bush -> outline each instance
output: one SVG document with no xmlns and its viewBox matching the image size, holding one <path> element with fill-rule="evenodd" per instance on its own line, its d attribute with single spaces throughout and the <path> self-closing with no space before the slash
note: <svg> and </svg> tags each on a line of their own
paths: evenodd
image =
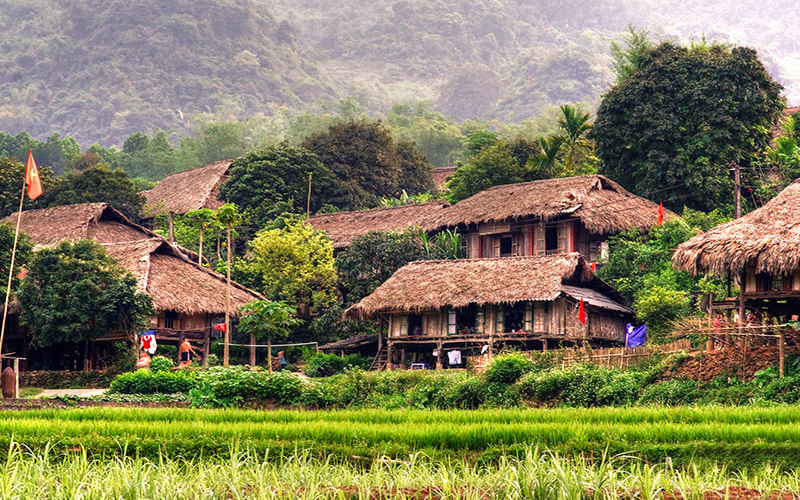
<svg viewBox="0 0 800 500">
<path fill-rule="evenodd" d="M 777 379 L 765 385 L 761 391 L 761 396 L 765 399 L 777 402 L 793 404 L 800 402 L 800 374 L 793 377 L 786 377 Z"/>
<path fill-rule="evenodd" d="M 288 372 L 277 372 L 271 375 L 259 368 L 246 369 L 241 366 L 231 366 L 229 367 L 215 367 L 198 373 L 197 380 L 197 388 L 191 392 L 192 405 L 198 407 L 236 407 L 248 403 L 258 403 L 262 401 L 276 401 L 281 404 L 294 404 L 300 402 L 306 389 L 304 381 L 299 377 Z"/>
<path fill-rule="evenodd" d="M 486 371 L 486 379 L 491 383 L 512 384 L 516 382 L 526 373 L 533 370 L 534 364 L 526 355 L 520 352 L 512 352 L 510 353 L 501 355 L 494 359 Z"/>
<path fill-rule="evenodd" d="M 154 356 L 151 360 L 149 368 L 151 372 L 156 373 L 164 371 L 168 371 L 176 366 L 174 361 L 166 357 L 162 356 Z"/>
<path fill-rule="evenodd" d="M 188 393 L 197 386 L 197 382 L 195 372 L 186 370 L 153 372 L 146 369 L 141 369 L 136 371 L 119 375 L 111 384 L 110 393 L 131 394 L 152 394 L 161 393 L 165 394 Z"/>
<path fill-rule="evenodd" d="M 602 388 L 609 384 L 613 376 L 617 371 L 590 365 L 579 364 L 539 374 L 532 373 L 522 379 L 519 385 L 520 394 L 542 403 L 548 402 L 577 407 L 587 407 L 599 404 L 599 395 Z"/>
<path fill-rule="evenodd" d="M 638 401 L 639 404 L 655 404 L 668 406 L 693 404 L 701 397 L 701 393 L 698 387 L 699 382 L 685 379 L 673 379 L 646 387 Z"/>
<path fill-rule="evenodd" d="M 624 372 L 614 375 L 610 383 L 601 388 L 598 393 L 598 404 L 605 406 L 622 406 L 633 405 L 639 398 L 643 388 L 645 375 L 640 372 Z"/>
<path fill-rule="evenodd" d="M 335 354 L 331 354 L 317 353 L 308 360 L 303 372 L 310 377 L 327 377 L 342 372 L 348 367 L 366 370 L 370 368 L 373 359 L 356 353 L 341 357 Z"/>
</svg>

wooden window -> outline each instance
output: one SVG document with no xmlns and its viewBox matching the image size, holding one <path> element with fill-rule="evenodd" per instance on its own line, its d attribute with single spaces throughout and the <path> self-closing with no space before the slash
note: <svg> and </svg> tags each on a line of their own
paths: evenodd
<svg viewBox="0 0 800 500">
<path fill-rule="evenodd" d="M 527 302 L 525 307 L 524 324 L 524 331 L 529 333 L 533 331 L 533 303 Z"/>
<path fill-rule="evenodd" d="M 558 224 L 557 228 L 557 246 L 559 254 L 565 254 L 569 252 L 570 248 L 571 222 L 563 222 Z"/>
<path fill-rule="evenodd" d="M 535 246 L 534 255 L 545 255 L 546 251 L 546 241 L 545 226 L 541 224 L 534 227 L 535 235 Z"/>
<path fill-rule="evenodd" d="M 456 325 L 457 317 L 455 309 L 448 309 L 447 314 L 447 335 L 457 335 L 457 323 Z"/>
<path fill-rule="evenodd" d="M 505 331 L 504 320 L 504 310 L 503 305 L 499 304 L 495 306 L 494 315 L 495 313 L 495 333 L 502 333 Z"/>
<path fill-rule="evenodd" d="M 165 328 L 172 329 L 176 328 L 176 323 L 179 316 L 177 312 L 168 309 L 165 313 Z"/>
</svg>

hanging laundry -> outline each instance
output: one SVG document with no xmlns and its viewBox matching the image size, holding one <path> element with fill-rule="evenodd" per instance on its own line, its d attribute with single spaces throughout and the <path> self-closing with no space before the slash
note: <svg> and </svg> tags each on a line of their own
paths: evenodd
<svg viewBox="0 0 800 500">
<path fill-rule="evenodd" d="M 155 353 L 157 348 L 157 344 L 155 336 L 153 330 L 148 330 L 142 335 L 140 345 L 141 345 L 141 349 L 147 352 L 151 355 Z"/>
<path fill-rule="evenodd" d="M 448 356 L 450 366 L 451 365 L 456 365 L 461 364 L 461 352 L 458 350 L 448 351 Z"/>
<path fill-rule="evenodd" d="M 434 349 L 432 355 L 433 353 L 433 356 L 438 358 L 439 354 L 439 350 L 438 349 Z"/>
</svg>

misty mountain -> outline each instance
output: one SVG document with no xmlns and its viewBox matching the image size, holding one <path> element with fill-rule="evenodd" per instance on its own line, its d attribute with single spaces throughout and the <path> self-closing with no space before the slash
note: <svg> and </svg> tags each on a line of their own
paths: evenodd
<svg viewBox="0 0 800 500">
<path fill-rule="evenodd" d="M 700 3 L 690 0 L 349 0 L 334 2 L 319 0 L 129 0 L 0 0 L 0 130 L 13 134 L 26 130 L 39 139 L 56 133 L 75 136 L 84 147 L 98 140 L 103 145 L 121 144 L 132 132 L 159 129 L 188 133 L 192 116 L 202 112 L 226 119 L 272 113 L 282 105 L 297 110 L 312 109 L 317 103 L 353 96 L 371 113 L 382 114 L 394 103 L 431 102 L 437 110 L 461 120 L 474 117 L 512 122 L 532 118 L 555 105 L 578 102 L 596 103 L 613 79 L 608 55 L 611 40 L 619 40 L 628 25 L 649 30 L 654 40 L 662 38 L 684 42 L 701 37 L 755 48 L 773 77 L 784 85 L 790 104 L 800 101 L 800 47 L 785 27 L 797 25 L 799 15 L 789 1 L 724 0 Z"/>
</svg>

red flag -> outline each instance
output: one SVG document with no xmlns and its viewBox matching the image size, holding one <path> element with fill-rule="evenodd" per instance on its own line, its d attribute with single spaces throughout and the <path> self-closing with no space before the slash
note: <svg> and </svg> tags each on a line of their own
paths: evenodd
<svg viewBox="0 0 800 500">
<path fill-rule="evenodd" d="M 579 310 L 579 321 L 583 324 L 585 325 L 586 321 L 585 314 L 584 303 L 583 298 L 580 299 Z"/>
<path fill-rule="evenodd" d="M 23 268 L 22 271 L 17 274 L 17 278 L 22 279 L 28 274 L 28 270 L 25 268 Z"/>
<path fill-rule="evenodd" d="M 32 154 L 32 150 L 29 150 L 29 155 L 27 160 L 25 176 L 25 182 L 28 186 L 27 193 L 29 198 L 33 200 L 40 196 L 43 192 L 41 183 L 37 167 Z"/>
<path fill-rule="evenodd" d="M 657 225 L 662 225 L 664 218 L 663 202 L 661 202 L 659 206 L 658 212 L 658 216 Z"/>
<path fill-rule="evenodd" d="M 226 328 L 226 324 L 225 323 L 221 323 L 219 324 L 215 324 L 213 328 L 220 331 L 225 332 Z"/>
</svg>

